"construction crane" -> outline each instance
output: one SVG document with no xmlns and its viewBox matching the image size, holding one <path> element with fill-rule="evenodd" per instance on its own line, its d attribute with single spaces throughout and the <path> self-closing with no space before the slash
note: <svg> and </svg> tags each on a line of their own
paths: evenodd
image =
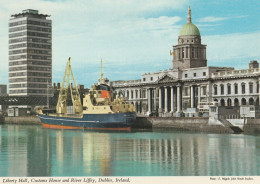
<svg viewBox="0 0 260 184">
<path fill-rule="evenodd" d="M 70 89 L 72 104 L 73 102 L 74 113 L 77 114 L 81 114 L 83 110 L 78 89 L 73 73 L 72 68 L 70 62 L 70 58 L 69 56 L 64 74 L 62 84 L 60 88 L 60 90 L 57 104 L 56 109 L 56 113 L 59 114 L 66 114 L 67 112 L 67 100 L 68 90 Z M 73 88 L 73 84 L 74 82 L 74 86 Z"/>
</svg>

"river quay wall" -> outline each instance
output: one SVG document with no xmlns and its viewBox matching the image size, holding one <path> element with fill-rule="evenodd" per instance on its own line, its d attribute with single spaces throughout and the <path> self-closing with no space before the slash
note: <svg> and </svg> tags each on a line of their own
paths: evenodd
<svg viewBox="0 0 260 184">
<path fill-rule="evenodd" d="M 145 129 L 155 129 L 170 130 L 168 129 L 179 131 L 189 131 L 198 132 L 219 133 L 237 133 L 235 130 L 230 127 L 226 127 L 223 125 L 215 125 L 209 124 L 209 118 L 205 117 L 137 117 L 136 122 L 133 127 L 133 128 L 140 129 L 144 128 Z M 245 133 L 250 133 L 248 134 L 256 133 L 260 133 L 260 119 L 247 119 L 246 124 L 241 128 L 244 134 Z"/>
<path fill-rule="evenodd" d="M 2 123 L 9 124 L 15 124 L 30 125 L 41 125 L 40 119 L 36 116 L 20 116 L 18 117 L 6 117 L 4 118 L 4 122 Z"/>
<path fill-rule="evenodd" d="M 153 129 L 170 130 L 168 129 L 179 131 L 189 131 L 202 132 L 223 133 L 234 133 L 232 129 L 219 125 L 209 125 L 209 118 L 205 117 L 137 117 L 136 122 L 133 127 L 134 128 L 149 128 Z"/>
</svg>

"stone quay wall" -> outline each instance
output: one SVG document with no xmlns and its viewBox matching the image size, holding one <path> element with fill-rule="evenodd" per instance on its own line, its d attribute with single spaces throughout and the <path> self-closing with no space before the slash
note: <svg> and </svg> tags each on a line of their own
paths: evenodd
<svg viewBox="0 0 260 184">
<path fill-rule="evenodd" d="M 36 116 L 22 116 L 18 117 L 5 117 L 5 122 L 3 123 L 8 124 L 15 124 L 30 125 L 41 125 L 40 119 Z"/>
<path fill-rule="evenodd" d="M 202 132 L 223 133 L 234 133 L 232 129 L 219 125 L 210 125 L 208 124 L 209 118 L 203 117 L 137 117 L 136 123 L 134 124 L 133 128 L 147 128 L 158 129 L 167 130 L 169 129 L 179 131 L 191 131 Z"/>
</svg>

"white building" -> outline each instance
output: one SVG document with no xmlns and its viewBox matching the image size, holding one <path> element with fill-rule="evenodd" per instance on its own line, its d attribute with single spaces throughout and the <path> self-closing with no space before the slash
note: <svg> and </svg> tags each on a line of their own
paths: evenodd
<svg viewBox="0 0 260 184">
<path fill-rule="evenodd" d="M 9 21 L 9 92 L 11 96 L 22 96 L 20 95 L 29 96 L 46 96 L 47 90 L 47 83 L 52 84 L 52 21 L 48 19 L 49 15 L 39 14 L 37 10 L 26 9 L 21 13 L 12 15 Z"/>
<path fill-rule="evenodd" d="M 206 46 L 201 43 L 201 38 L 199 29 L 192 23 L 191 16 L 191 9 L 189 8 L 188 13 L 187 22 L 182 28 L 178 40 L 178 45 L 173 46 L 173 69 L 151 73 L 146 73 L 142 75 L 140 80 L 121 81 L 114 81 L 110 82 L 115 94 L 122 96 L 135 105 L 137 114 L 150 115 L 152 114 L 166 117 L 173 116 L 186 116 L 187 114 L 204 115 L 208 113 L 208 105 L 215 101 L 220 106 L 232 106 L 259 105 L 259 87 L 260 73 L 259 66 L 257 61 L 251 61 L 249 64 L 249 69 L 237 70 L 231 67 L 207 67 Z"/>
</svg>

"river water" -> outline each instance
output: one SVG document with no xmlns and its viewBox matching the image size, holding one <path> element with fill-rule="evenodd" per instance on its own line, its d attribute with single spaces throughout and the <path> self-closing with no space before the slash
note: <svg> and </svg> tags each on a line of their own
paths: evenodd
<svg viewBox="0 0 260 184">
<path fill-rule="evenodd" d="M 260 175 L 260 135 L 247 135 L 194 133 L 188 132 L 164 131 L 103 132 L 76 130 L 60 130 L 44 129 L 40 126 L 36 125 L 0 125 L 0 176 L 211 176 L 230 176 L 234 175 L 239 176 L 243 175 L 252 176 Z"/>
</svg>

